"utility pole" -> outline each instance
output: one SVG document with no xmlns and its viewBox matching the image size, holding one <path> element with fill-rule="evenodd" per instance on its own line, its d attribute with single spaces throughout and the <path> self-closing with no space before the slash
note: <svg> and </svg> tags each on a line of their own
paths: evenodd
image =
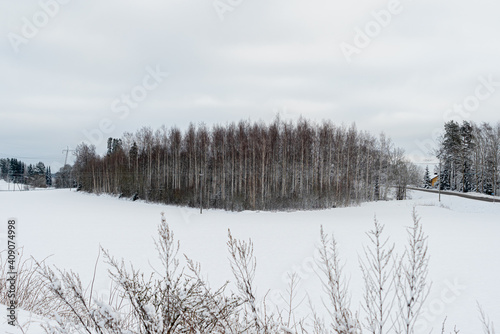
<svg viewBox="0 0 500 334">
<path fill-rule="evenodd" d="M 438 184 L 439 198 L 439 202 L 441 202 L 441 174 L 442 176 L 441 169 L 441 155 L 439 155 L 439 173 L 438 178 L 439 182 Z"/>
<path fill-rule="evenodd" d="M 439 160 L 439 164 L 438 187 L 439 198 L 439 202 L 441 202 L 441 198 L 442 180 L 442 158 L 444 151 L 444 141 L 442 137 L 440 137 L 438 141 L 440 143 L 439 144 L 438 148 L 434 151 L 436 155 Z"/>
</svg>

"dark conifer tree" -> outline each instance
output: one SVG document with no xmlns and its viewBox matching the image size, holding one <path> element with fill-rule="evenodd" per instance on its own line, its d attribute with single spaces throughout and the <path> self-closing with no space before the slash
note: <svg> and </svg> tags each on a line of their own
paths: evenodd
<svg viewBox="0 0 500 334">
<path fill-rule="evenodd" d="M 429 171 L 429 167 L 427 165 L 425 169 L 424 180 L 424 188 L 429 189 L 431 188 L 432 184 L 431 185 L 431 180 Z"/>
<path fill-rule="evenodd" d="M 46 183 L 47 187 L 51 187 L 52 185 L 52 174 L 50 166 L 48 168 L 47 166 L 46 173 Z"/>
</svg>

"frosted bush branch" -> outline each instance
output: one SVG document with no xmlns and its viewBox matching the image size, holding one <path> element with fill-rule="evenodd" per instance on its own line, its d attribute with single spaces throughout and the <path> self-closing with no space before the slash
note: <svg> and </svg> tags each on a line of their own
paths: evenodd
<svg viewBox="0 0 500 334">
<path fill-rule="evenodd" d="M 44 317 L 49 316 L 56 311 L 60 309 L 61 305 L 60 301 L 54 297 L 44 284 L 44 280 L 39 274 L 37 261 L 32 258 L 23 259 L 23 248 L 20 248 L 20 252 L 17 260 L 18 262 L 16 285 L 16 304 L 18 308 L 25 310 Z M 4 305 L 8 305 L 7 272 L 7 258 L 3 258 L 6 252 L 2 251 L 0 254 L 0 303 Z M 45 259 L 39 262 L 44 263 Z"/>
<path fill-rule="evenodd" d="M 483 329 L 483 333 L 486 334 L 495 334 L 494 324 L 493 323 L 486 314 L 482 307 L 478 304 L 477 306 L 480 314 L 480 318 L 482 323 Z"/>
<path fill-rule="evenodd" d="M 394 293 L 394 256 L 393 258 L 394 245 L 388 245 L 388 240 L 382 237 L 384 227 L 374 218 L 374 229 L 368 232 L 367 235 L 370 241 L 370 246 L 364 248 L 364 259 L 360 259 L 360 265 L 365 285 L 364 294 L 364 304 L 362 305 L 366 315 L 364 326 L 370 333 L 377 334 L 389 333 L 393 326 L 387 328 L 387 324 L 390 318 L 396 296 Z"/>
<path fill-rule="evenodd" d="M 350 299 L 348 291 L 348 284 L 343 274 L 343 267 L 340 263 L 340 259 L 335 238 L 332 236 L 331 238 L 324 233 L 323 227 L 320 229 L 321 243 L 319 248 L 321 265 L 320 270 L 323 277 L 320 276 L 321 281 L 325 292 L 328 296 L 330 303 L 331 309 L 328 310 L 332 319 L 331 327 L 335 333 L 344 334 L 352 334 L 361 332 L 360 324 L 356 314 L 353 314 L 350 309 Z"/>
<path fill-rule="evenodd" d="M 228 240 L 227 244 L 230 255 L 230 261 L 231 269 L 236 280 L 237 287 L 245 303 L 250 308 L 249 315 L 257 332 L 259 332 L 262 324 L 257 307 L 256 302 L 255 294 L 253 290 L 253 281 L 255 276 L 256 264 L 256 260 L 253 254 L 253 244 L 251 240 L 247 242 L 233 238 L 231 232 L 228 230 Z"/>
<path fill-rule="evenodd" d="M 421 312 L 422 307 L 430 291 L 430 285 L 427 281 L 429 258 L 428 254 L 427 237 L 424 232 L 415 208 L 412 213 L 413 226 L 407 228 L 408 240 L 408 245 L 405 252 L 401 258 L 396 273 L 396 287 L 398 303 L 398 315 L 395 320 L 396 330 L 397 333 L 414 334 L 414 326 Z"/>
<path fill-rule="evenodd" d="M 178 257 L 180 246 L 162 214 L 156 245 L 162 268 L 149 273 L 145 273 L 115 258 L 107 251 L 103 250 L 104 257 L 110 268 L 110 276 L 117 289 L 109 295 L 120 295 L 114 304 L 111 297 L 108 303 L 96 298 L 90 298 L 88 289 L 83 288 L 80 278 L 76 273 L 53 269 L 36 261 L 36 272 L 29 275 L 45 292 L 36 295 L 34 301 L 47 296 L 47 301 L 58 300 L 57 308 L 43 327 L 48 334 L 154 334 L 167 333 L 220 334 L 224 333 L 239 334 L 360 334 L 363 330 L 357 314 L 351 311 L 349 286 L 344 274 L 337 243 L 334 237 L 327 235 L 321 226 L 319 251 L 320 259 L 318 275 L 327 298 L 323 303 L 330 316 L 326 321 L 317 314 L 310 300 L 311 317 L 298 319 L 295 312 L 301 301 L 297 305 L 298 274 L 289 275 L 288 289 L 282 297 L 287 307 L 278 308 L 273 312 L 268 312 L 265 294 L 262 301 L 257 300 L 254 285 L 256 262 L 252 240 L 239 241 L 228 232 L 228 245 L 230 265 L 235 279 L 237 292 L 227 293 L 228 281 L 217 289 L 212 289 L 202 273 L 200 264 L 185 256 L 186 266 L 181 266 Z M 364 280 L 364 298 L 362 304 L 365 318 L 362 326 L 371 334 L 415 334 L 415 324 L 430 290 L 427 280 L 429 258 L 427 240 L 415 208 L 412 215 L 413 225 L 407 228 L 408 244 L 402 257 L 398 258 L 394 255 L 394 247 L 384 235 L 384 226 L 374 219 L 374 228 L 366 233 L 370 242 L 364 249 L 364 256 L 359 261 Z M 494 325 L 479 306 L 484 334 L 495 334 Z M 445 321 L 440 332 L 445 334 Z M 459 332 L 455 327 L 454 334 Z"/>
</svg>

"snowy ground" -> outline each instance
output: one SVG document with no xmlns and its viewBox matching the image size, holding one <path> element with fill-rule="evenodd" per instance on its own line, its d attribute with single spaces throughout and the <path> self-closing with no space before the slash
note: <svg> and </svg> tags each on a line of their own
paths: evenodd
<svg viewBox="0 0 500 334">
<path fill-rule="evenodd" d="M 5 249 L 7 218 L 14 217 L 19 220 L 18 242 L 24 246 L 24 256 L 31 255 L 40 260 L 51 255 L 48 261 L 60 267 L 80 272 L 83 282 L 90 282 L 100 244 L 117 257 L 124 257 L 137 267 L 149 271 L 151 266 L 158 267 L 158 262 L 153 242 L 162 211 L 181 244 L 181 251 L 201 264 L 204 273 L 214 288 L 231 278 L 226 245 L 228 227 L 236 238 L 253 239 L 257 263 L 256 287 L 260 298 L 268 292 L 269 303 L 279 303 L 278 293 L 285 291 L 287 272 L 297 271 L 301 279 L 300 290 L 309 294 L 317 309 L 321 309 L 319 280 L 313 270 L 315 266 L 315 246 L 318 242 L 320 226 L 324 226 L 326 232 L 335 234 L 350 282 L 353 306 L 358 310 L 363 288 L 358 260 L 367 241 L 365 232 L 372 228 L 374 215 L 386 228 L 386 235 L 401 248 L 406 242 L 405 227 L 412 224 L 411 213 L 415 205 L 428 236 L 431 260 L 429 277 L 433 284 L 419 327 L 421 333 L 440 333 L 442 321 L 447 316 L 448 332 L 456 324 L 461 333 L 482 333 L 476 303 L 480 303 L 495 323 L 500 324 L 500 285 L 497 280 L 500 275 L 500 204 L 490 203 L 443 195 L 441 205 L 437 200 L 437 195 L 423 192 L 411 192 L 412 200 L 368 203 L 358 207 L 302 212 L 244 212 L 238 213 L 207 209 L 201 216 L 199 210 L 122 200 L 107 196 L 97 196 L 64 190 L 0 192 L 0 239 Z M 101 258 L 97 271 L 96 292 L 105 297 L 108 285 L 107 267 Z M 35 324 L 29 328 L 29 333 L 42 333 Z M 0 329 L 5 329 L 5 316 L 1 318 Z M 4 181 L 0 181 L 0 190 L 8 188 Z"/>
</svg>

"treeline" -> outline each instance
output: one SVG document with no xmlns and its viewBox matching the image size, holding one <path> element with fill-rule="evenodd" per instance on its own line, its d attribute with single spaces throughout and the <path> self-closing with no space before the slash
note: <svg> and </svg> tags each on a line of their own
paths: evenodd
<svg viewBox="0 0 500 334">
<path fill-rule="evenodd" d="M 465 192 L 473 191 L 491 195 L 498 194 L 498 171 L 500 160 L 500 123 L 493 125 L 486 123 L 479 125 L 466 121 L 461 124 L 454 121 L 450 121 L 444 125 L 444 135 L 441 141 L 437 156 L 441 159 L 442 165 L 440 186 L 442 190 L 455 190 Z"/>
<path fill-rule="evenodd" d="M 29 164 L 29 165 L 17 159 L 8 159 L 0 159 L 0 178 L 6 181 L 36 187 L 48 187 L 52 186 L 52 175 L 50 167 L 46 167 L 43 162 L 40 162 L 35 165 Z"/>
<path fill-rule="evenodd" d="M 418 183 L 421 177 L 415 166 L 406 161 L 402 150 L 394 148 L 390 140 L 383 135 L 378 139 L 365 132 L 357 131 L 355 125 L 348 127 L 336 126 L 327 120 L 318 125 L 302 118 L 295 123 L 281 121 L 278 116 L 271 124 L 245 121 L 211 127 L 190 125 L 184 133 L 176 127 L 168 128 L 164 126 L 156 131 L 146 127 L 134 133 L 125 133 L 121 139 L 109 138 L 107 152 L 103 157 L 97 154 L 94 146 L 80 144 L 76 150 L 76 161 L 73 167 L 73 174 L 81 190 L 98 193 L 107 193 L 165 203 L 198 206 L 202 202 L 204 207 L 232 210 L 268 210 L 294 208 L 302 209 L 346 206 L 362 202 L 387 198 L 390 186 L 397 186 L 397 198 L 405 198 L 407 183 Z"/>
</svg>

